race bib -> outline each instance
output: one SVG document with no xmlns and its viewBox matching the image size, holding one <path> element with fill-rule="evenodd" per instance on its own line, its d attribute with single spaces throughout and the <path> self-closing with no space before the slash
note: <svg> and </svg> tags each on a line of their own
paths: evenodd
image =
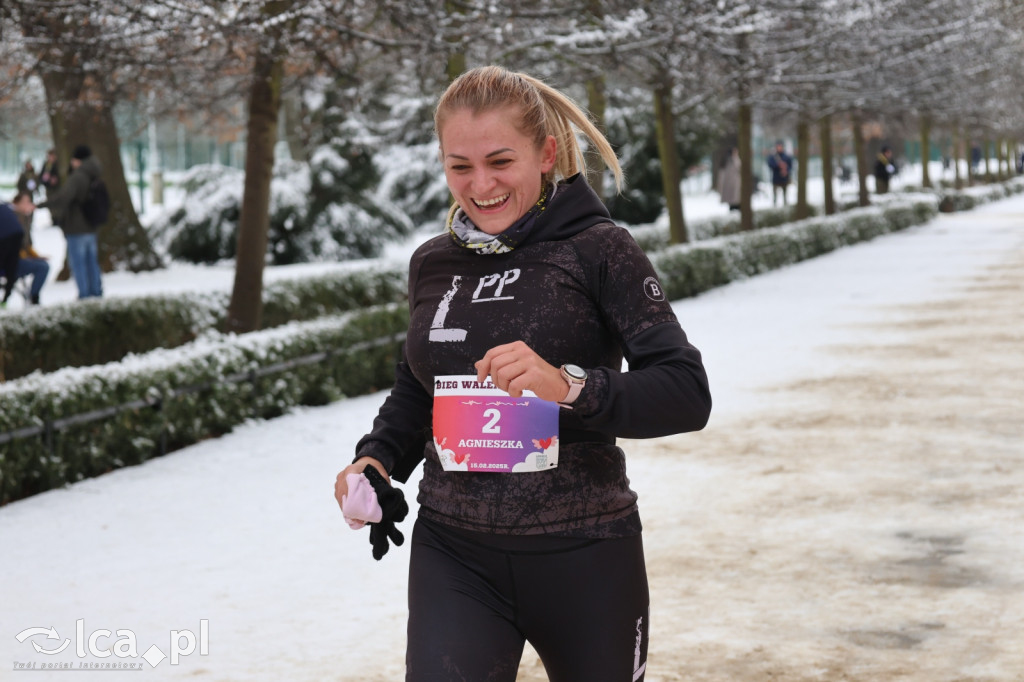
<svg viewBox="0 0 1024 682">
<path fill-rule="evenodd" d="M 558 404 L 540 399 L 527 390 L 521 398 L 513 398 L 487 380 L 478 383 L 475 375 L 450 375 L 436 377 L 434 387 L 433 424 L 434 443 L 443 468 L 448 471 L 511 473 L 535 472 L 556 468 L 558 459 Z"/>
</svg>

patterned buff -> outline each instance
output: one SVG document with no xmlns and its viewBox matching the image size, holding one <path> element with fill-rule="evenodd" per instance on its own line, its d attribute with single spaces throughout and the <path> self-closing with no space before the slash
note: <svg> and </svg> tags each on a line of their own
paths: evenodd
<svg viewBox="0 0 1024 682">
<path fill-rule="evenodd" d="M 529 233 L 539 216 L 546 210 L 548 202 L 553 198 L 556 190 L 556 185 L 546 185 L 536 203 L 521 217 L 515 223 L 498 235 L 491 235 L 478 230 L 458 204 L 453 205 L 448 216 L 448 233 L 456 244 L 481 254 L 506 253 L 518 246 Z"/>
</svg>

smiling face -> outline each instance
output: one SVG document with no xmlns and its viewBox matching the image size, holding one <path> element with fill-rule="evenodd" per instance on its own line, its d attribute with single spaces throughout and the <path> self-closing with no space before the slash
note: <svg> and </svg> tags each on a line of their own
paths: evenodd
<svg viewBox="0 0 1024 682">
<path fill-rule="evenodd" d="M 504 231 L 529 210 L 539 200 L 543 175 L 554 167 L 556 146 L 554 137 L 548 136 L 539 148 L 533 140 L 519 131 L 515 124 L 519 113 L 513 108 L 508 107 L 476 114 L 465 108 L 451 113 L 440 128 L 441 156 L 448 186 L 455 199 L 476 227 L 487 234 L 496 235 Z"/>
</svg>

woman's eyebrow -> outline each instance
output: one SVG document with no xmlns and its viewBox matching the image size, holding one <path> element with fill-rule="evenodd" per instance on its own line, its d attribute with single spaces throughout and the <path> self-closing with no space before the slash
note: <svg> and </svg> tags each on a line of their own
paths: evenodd
<svg viewBox="0 0 1024 682">
<path fill-rule="evenodd" d="M 511 148 L 502 148 L 489 153 L 484 158 L 488 158 L 508 152 L 514 152 L 515 150 Z M 445 155 L 446 158 L 450 158 L 464 160 L 469 160 L 468 157 L 452 153 L 450 153 Z"/>
</svg>

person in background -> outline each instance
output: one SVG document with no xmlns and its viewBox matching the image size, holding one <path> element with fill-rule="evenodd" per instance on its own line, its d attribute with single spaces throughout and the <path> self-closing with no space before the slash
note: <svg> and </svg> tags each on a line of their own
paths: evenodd
<svg viewBox="0 0 1024 682">
<path fill-rule="evenodd" d="M 30 199 L 34 199 L 34 196 L 39 187 L 39 182 L 33 165 L 31 160 L 26 160 L 22 171 L 17 180 L 17 191 L 20 193 L 25 193 L 29 195 Z"/>
<path fill-rule="evenodd" d="M 28 215 L 29 222 L 23 237 L 16 272 L 15 280 L 27 277 L 32 278 L 27 301 L 28 305 L 38 305 L 40 301 L 40 293 L 47 279 L 50 269 L 47 259 L 36 252 L 32 244 L 31 229 L 31 217 L 34 207 L 28 194 L 19 192 L 11 203 L 15 208 L 15 212 L 22 216 Z"/>
<path fill-rule="evenodd" d="M 724 158 L 719 168 L 718 185 L 717 189 L 721 198 L 721 202 L 727 204 L 732 212 L 740 210 L 741 194 L 741 162 L 738 149 L 733 146 Z"/>
<path fill-rule="evenodd" d="M 26 160 L 24 166 L 23 170 L 17 181 L 17 192 L 27 194 L 34 203 L 36 192 L 39 190 L 40 184 L 31 160 Z M 27 215 L 19 214 L 23 227 L 28 234 L 30 232 L 33 216 L 31 212 Z"/>
<path fill-rule="evenodd" d="M 574 127 L 587 137 L 621 184 L 621 168 L 611 146 L 581 108 L 557 90 L 528 75 L 492 66 L 472 69 L 452 82 L 435 108 L 435 126 L 445 178 L 455 201 L 444 233 L 422 244 L 411 257 L 409 275 L 410 323 L 394 385 L 367 435 L 357 443 L 354 461 L 335 478 L 335 497 L 347 520 L 368 522 L 375 558 L 392 542 L 405 541 L 393 526 L 409 509 L 395 504 L 388 476 L 404 482 L 422 460 L 418 515 L 412 531 L 409 574 L 406 680 L 515 680 L 526 640 L 534 646 L 552 680 L 643 680 L 649 629 L 649 596 L 637 499 L 626 475 L 626 456 L 615 439 L 654 437 L 704 428 L 712 402 L 700 352 L 688 341 L 650 261 L 626 229 L 613 224 L 604 205 L 586 181 L 585 165 Z M 498 406 L 483 414 L 480 400 L 434 393 L 467 385 L 493 385 Z M 513 438 L 549 418 L 553 433 Z M 468 454 L 460 445 L 461 435 L 486 444 Z M 381 514 L 363 499 L 368 484 L 376 495 Z M 504 447 L 520 448 L 512 458 Z"/>
<path fill-rule="evenodd" d="M 782 140 L 777 140 L 774 152 L 766 160 L 772 175 L 773 199 L 773 205 L 776 205 L 780 194 L 781 194 L 783 206 L 788 204 L 787 189 L 791 178 L 793 163 L 793 157 L 786 153 Z"/>
<path fill-rule="evenodd" d="M 98 255 L 98 241 L 96 231 L 88 222 L 83 214 L 81 206 L 89 194 L 91 183 L 100 177 L 102 169 L 87 145 L 78 145 L 74 150 L 71 162 L 72 171 L 62 186 L 45 201 L 38 204 L 38 208 L 49 208 L 53 217 L 53 222 L 61 227 L 67 240 L 69 262 L 79 293 L 79 299 L 102 296 L 102 283 Z"/>
<path fill-rule="evenodd" d="M 45 198 L 49 199 L 52 194 L 61 186 L 61 175 L 58 163 L 58 158 L 55 150 L 51 148 L 47 151 L 45 160 L 43 163 L 39 172 L 39 182 L 45 192 Z"/>
<path fill-rule="evenodd" d="M 874 167 L 874 174 L 876 182 L 876 194 L 884 194 L 889 191 L 891 178 L 896 174 L 897 168 L 893 158 L 893 150 L 888 146 L 883 146 L 880 151 L 876 159 Z"/>
<path fill-rule="evenodd" d="M 25 233 L 19 215 L 23 215 L 32 211 L 33 207 L 31 199 L 27 194 L 19 193 L 13 202 L 0 204 L 0 274 L 3 278 L 4 284 L 0 301 L 0 307 L 5 307 L 18 277 L 19 255 Z"/>
</svg>

